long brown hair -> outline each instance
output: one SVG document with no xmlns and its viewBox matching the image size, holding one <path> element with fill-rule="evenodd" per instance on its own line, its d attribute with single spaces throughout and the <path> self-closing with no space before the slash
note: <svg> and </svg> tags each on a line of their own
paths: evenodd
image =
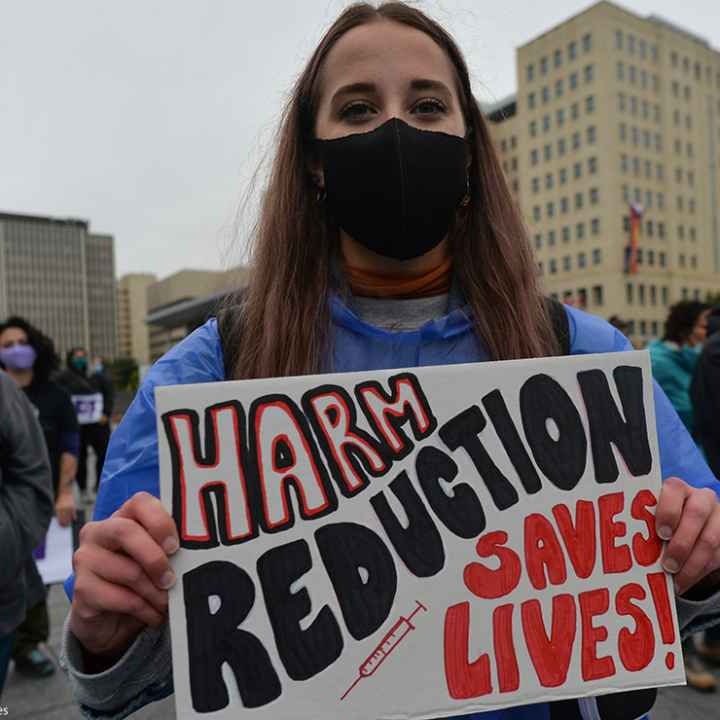
<svg viewBox="0 0 720 720">
<path fill-rule="evenodd" d="M 348 7 L 326 32 L 294 87 L 281 122 L 277 149 L 251 243 L 251 259 L 248 287 L 229 300 L 221 321 L 227 377 L 236 379 L 298 375 L 330 369 L 331 338 L 329 301 L 332 257 L 337 245 L 338 231 L 325 217 L 310 171 L 321 70 L 328 52 L 346 32 L 358 26 L 383 19 L 407 25 L 427 34 L 444 49 L 455 67 L 468 133 L 471 156 L 469 205 L 459 213 L 451 235 L 455 269 L 473 316 L 476 331 L 493 359 L 515 359 L 555 354 L 558 349 L 540 290 L 533 256 L 519 210 L 509 190 L 485 122 L 472 93 L 467 65 L 456 43 L 442 27 L 420 11 L 401 2 L 388 2 L 376 8 L 365 2 Z"/>
</svg>

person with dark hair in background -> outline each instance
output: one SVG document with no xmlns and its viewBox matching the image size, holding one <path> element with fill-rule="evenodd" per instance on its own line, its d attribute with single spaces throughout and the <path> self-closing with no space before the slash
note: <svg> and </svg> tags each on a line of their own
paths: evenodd
<svg viewBox="0 0 720 720">
<path fill-rule="evenodd" d="M 648 349 L 650 353 L 653 377 L 663 389 L 690 434 L 694 435 L 695 423 L 690 393 L 690 388 L 695 370 L 707 333 L 707 317 L 709 313 L 709 306 L 699 301 L 682 301 L 670 307 L 664 338 L 650 342 Z M 713 691 L 717 686 L 717 681 L 697 652 L 695 639 L 689 636 L 683 643 L 687 683 L 699 691 Z"/>
<path fill-rule="evenodd" d="M 704 451 L 709 465 L 716 477 L 720 478 L 720 306 L 714 306 L 707 317 L 707 338 L 697 364 L 691 387 L 691 397 L 695 422 L 695 438 Z M 703 640 L 697 648 L 697 653 L 703 658 L 715 664 L 720 664 L 720 628 L 711 628 L 705 632 Z"/>
<path fill-rule="evenodd" d="M 80 430 L 80 448 L 77 478 L 78 485 L 82 492 L 84 500 L 88 500 L 91 492 L 98 488 L 110 436 L 109 414 L 112 410 L 113 393 L 111 386 L 109 393 L 104 378 L 99 378 L 89 374 L 88 354 L 83 347 L 75 347 L 67 353 L 66 361 L 67 369 L 57 376 L 57 381 L 63 385 L 69 393 L 76 411 Z M 92 447 L 95 454 L 95 488 L 88 487 L 87 468 L 88 448 Z"/>
<path fill-rule="evenodd" d="M 0 370 L 0 695 L 1 695 L 14 643 L 16 629 L 23 621 L 28 610 L 44 597 L 44 588 L 32 555 L 46 533 L 53 511 L 50 466 L 41 428 L 31 404 L 11 378 Z"/>
<path fill-rule="evenodd" d="M 653 376 L 665 392 L 689 432 L 693 435 L 694 429 L 693 413 L 690 397 L 690 386 L 703 343 L 706 337 L 709 306 L 699 301 L 681 301 L 671 307 L 668 316 L 664 337 L 649 344 L 648 348 L 651 358 Z"/>
<path fill-rule="evenodd" d="M 56 383 L 50 380 L 50 373 L 57 368 L 58 362 L 52 341 L 23 318 L 13 316 L 0 325 L 0 364 L 22 390 L 35 408 L 43 432 L 51 466 L 55 504 L 55 513 L 61 526 L 66 527 L 77 517 L 73 490 L 79 450 L 79 431 L 73 406 L 67 393 Z M 55 670 L 53 662 L 38 646 L 40 642 L 46 642 L 49 636 L 49 615 L 46 602 L 44 598 L 28 610 L 27 617 L 17 631 L 13 656 L 17 671 L 37 678 L 51 675 Z"/>
</svg>

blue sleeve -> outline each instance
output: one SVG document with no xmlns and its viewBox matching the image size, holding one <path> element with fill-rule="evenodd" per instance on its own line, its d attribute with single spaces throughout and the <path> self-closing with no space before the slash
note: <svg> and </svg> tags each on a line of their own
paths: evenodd
<svg viewBox="0 0 720 720">
<path fill-rule="evenodd" d="M 720 496 L 720 484 L 711 471 L 701 453 L 660 386 L 654 382 L 654 394 L 657 432 L 660 452 L 662 479 L 675 475 L 695 487 L 707 487 L 712 489 Z M 566 307 L 570 328 L 571 354 L 583 354 L 626 351 L 633 349 L 628 339 L 612 326 L 601 318 L 593 316 L 571 307 Z"/>
<path fill-rule="evenodd" d="M 140 491 L 145 491 L 159 497 L 159 477 L 157 436 L 154 391 L 156 386 L 210 382 L 224 380 L 224 364 L 216 322 L 213 318 L 178 344 L 152 367 L 118 427 L 112 434 L 104 465 L 93 520 L 105 520 L 130 497 Z M 74 584 L 74 574 L 65 583 L 67 594 L 71 597 Z"/>
</svg>

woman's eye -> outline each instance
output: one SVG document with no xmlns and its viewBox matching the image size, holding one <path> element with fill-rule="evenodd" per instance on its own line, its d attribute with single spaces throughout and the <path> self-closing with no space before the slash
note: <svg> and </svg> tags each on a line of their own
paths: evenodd
<svg viewBox="0 0 720 720">
<path fill-rule="evenodd" d="M 342 119 L 353 120 L 360 120 L 365 118 L 370 115 L 376 113 L 373 107 L 367 103 L 361 102 L 353 102 L 341 109 L 340 116 Z"/>
<path fill-rule="evenodd" d="M 422 115 L 443 114 L 447 112 L 445 106 L 441 101 L 434 99 L 423 99 L 415 104 L 412 110 L 413 113 Z"/>
</svg>

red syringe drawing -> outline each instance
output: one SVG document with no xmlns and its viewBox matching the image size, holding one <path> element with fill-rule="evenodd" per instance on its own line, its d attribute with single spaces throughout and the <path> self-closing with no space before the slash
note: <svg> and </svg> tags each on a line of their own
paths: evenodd
<svg viewBox="0 0 720 720">
<path fill-rule="evenodd" d="M 354 687 L 365 677 L 370 677 L 382 663 L 399 644 L 415 627 L 411 622 L 414 616 L 422 610 L 427 612 L 427 608 L 420 602 L 416 600 L 416 607 L 407 618 L 401 616 L 389 630 L 374 650 L 360 666 L 358 676 L 353 683 L 341 697 L 341 701 L 345 699 Z"/>
</svg>

